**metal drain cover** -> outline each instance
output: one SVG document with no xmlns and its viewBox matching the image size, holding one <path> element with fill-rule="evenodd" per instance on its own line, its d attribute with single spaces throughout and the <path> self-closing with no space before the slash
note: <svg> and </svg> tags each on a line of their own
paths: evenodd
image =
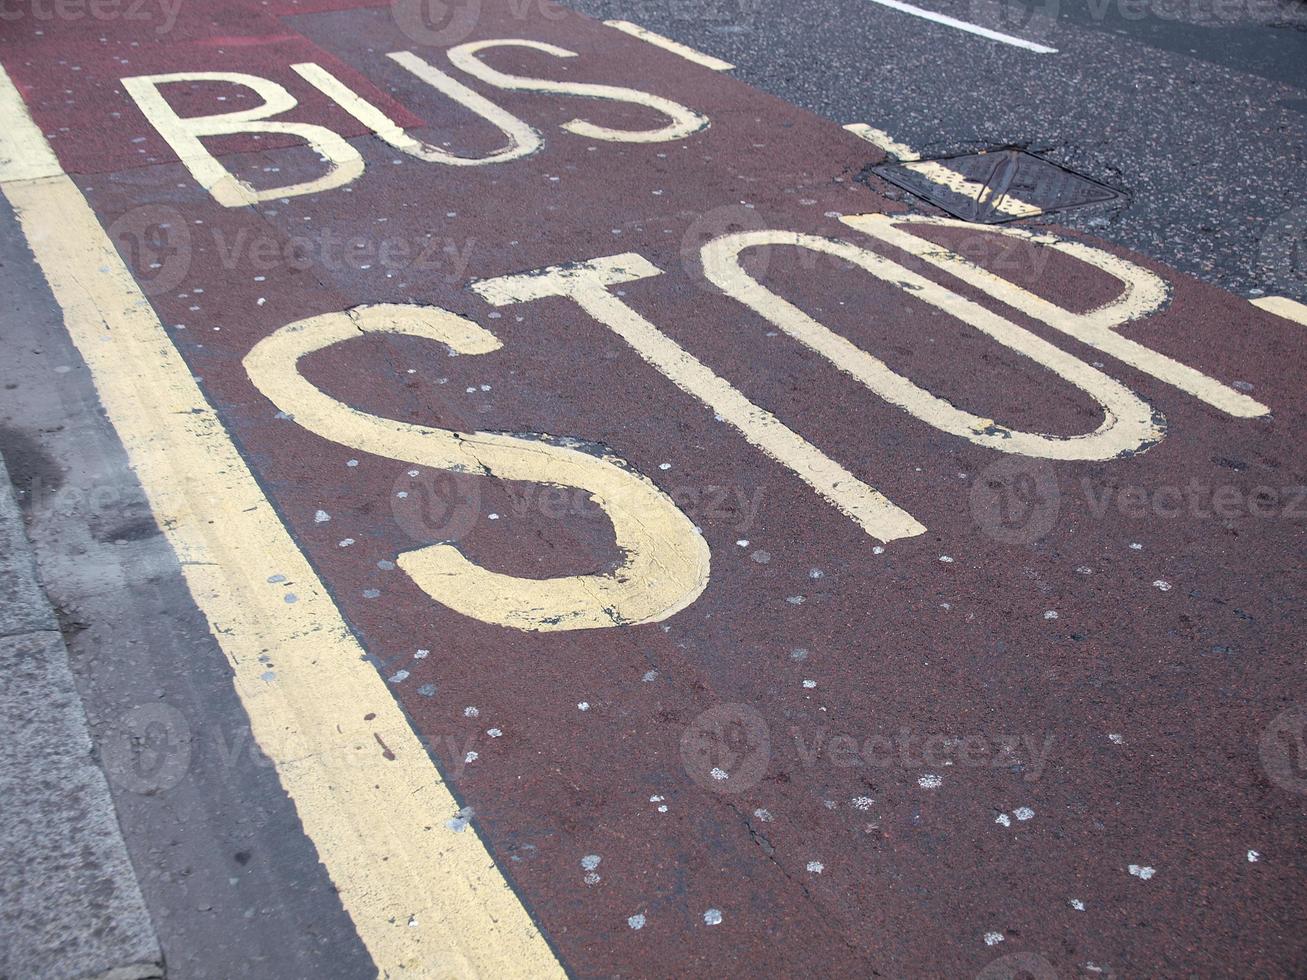
<svg viewBox="0 0 1307 980">
<path fill-rule="evenodd" d="M 873 168 L 874 173 L 951 214 L 966 221 L 992 224 L 1124 198 L 1123 194 L 1099 182 L 1017 149 L 1000 150 L 929 160 L 882 165 Z"/>
</svg>

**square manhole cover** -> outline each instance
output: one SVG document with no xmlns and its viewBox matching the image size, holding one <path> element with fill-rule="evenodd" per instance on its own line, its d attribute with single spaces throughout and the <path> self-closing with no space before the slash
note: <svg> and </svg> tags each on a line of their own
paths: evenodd
<svg viewBox="0 0 1307 980">
<path fill-rule="evenodd" d="M 1002 223 L 1036 215 L 1120 199 L 1123 194 L 1090 178 L 1061 167 L 1018 149 L 1005 149 L 930 160 L 881 165 L 873 168 L 874 173 L 963 220 L 988 224 Z"/>
</svg>

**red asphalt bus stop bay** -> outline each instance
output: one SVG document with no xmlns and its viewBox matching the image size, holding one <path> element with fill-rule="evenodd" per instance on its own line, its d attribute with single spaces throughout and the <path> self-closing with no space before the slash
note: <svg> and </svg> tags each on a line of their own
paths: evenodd
<svg viewBox="0 0 1307 980">
<path fill-rule="evenodd" d="M 18 23 L 0 39 L 0 61 L 56 157 L 114 244 L 208 406 L 483 839 L 485 848 L 562 965 L 574 974 L 976 974 L 1004 955 L 1031 954 L 1066 976 L 1092 962 L 1114 972 L 1285 973 L 1301 960 L 1302 802 L 1267 758 L 1264 737 L 1302 688 L 1303 496 L 1301 327 L 1147 259 L 1043 225 L 1000 230 L 944 221 L 868 172 L 885 154 L 841 128 L 642 40 L 555 6 L 486 2 L 466 26 L 409 21 L 403 6 L 322 2 L 180 7 L 169 31 L 129 19 Z M 272 552 L 254 575 L 289 612 L 305 597 Z M 245 112 L 183 156 L 185 120 Z M 386 731 L 354 763 L 363 774 L 398 763 Z M 264 685 L 284 684 L 271 646 Z"/>
</svg>

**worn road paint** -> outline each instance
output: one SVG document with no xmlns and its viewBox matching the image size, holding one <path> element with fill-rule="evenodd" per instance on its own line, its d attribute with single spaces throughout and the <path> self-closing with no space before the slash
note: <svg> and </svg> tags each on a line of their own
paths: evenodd
<svg viewBox="0 0 1307 980">
<path fill-rule="evenodd" d="M 626 254 L 474 283 L 474 290 L 493 305 L 504 306 L 552 297 L 567 297 L 626 341 L 649 363 L 739 431 L 753 445 L 787 467 L 879 541 L 884 543 L 925 533 L 925 526 L 781 423 L 775 416 L 748 401 L 738 390 L 684 350 L 607 288 L 663 274 L 640 255 Z"/>
<path fill-rule="evenodd" d="M 597 125 L 580 118 L 562 123 L 562 128 L 579 136 L 612 142 L 653 143 L 681 140 L 707 127 L 710 123 L 707 117 L 672 100 L 635 89 L 610 85 L 564 82 L 513 75 L 493 69 L 477 56 L 482 51 L 498 48 L 523 48 L 541 52 L 557 58 L 575 58 L 577 53 L 552 44 L 522 39 L 492 39 L 462 44 L 448 50 L 447 55 L 451 63 L 476 78 L 504 90 L 566 95 L 645 106 L 669 117 L 670 122 L 660 129 L 632 131 Z"/>
<path fill-rule="evenodd" d="M 1029 312 L 927 258 L 952 253 L 1089 323 L 1120 318 L 1127 280 L 1071 253 L 978 227 L 899 225 L 934 244 L 924 254 L 841 224 L 841 215 L 905 214 L 908 203 L 864 170 L 873 151 L 836 125 L 592 20 L 513 0 L 482 0 L 468 33 L 423 45 L 396 5 L 350 7 L 351 0 L 234 0 L 229 5 L 183 5 L 166 39 L 125 20 L 8 24 L 0 55 L 58 155 L 166 327 L 143 364 L 172 344 L 220 421 L 384 681 L 564 962 L 576 976 L 780 974 L 977 976 L 993 958 L 981 937 L 996 930 L 1073 976 L 1090 956 L 1122 973 L 1285 974 L 1301 961 L 1302 814 L 1258 759 L 1258 738 L 1304 681 L 1298 608 L 1303 591 L 1301 327 L 1137 255 L 1119 254 L 1164 282 L 1165 303 L 1114 330 L 1275 410 L 1236 418 L 1130 364 L 1109 358 Z M 703 246 L 737 233 L 774 230 L 857 244 L 1086 362 L 1166 415 L 1166 441 L 1118 460 L 1050 461 L 1015 456 L 943 431 L 869 393 L 856 378 L 704 277 Z M 418 337 L 376 330 L 302 357 L 297 370 L 317 390 L 363 415 L 445 433 L 553 433 L 584 452 L 628 460 L 698 527 L 712 553 L 711 584 L 675 617 L 621 628 L 542 631 L 492 624 L 433 600 L 398 563 L 406 553 L 450 545 L 488 572 L 540 581 L 609 572 L 623 562 L 612 522 L 583 489 L 447 471 L 344 446 L 311 431 L 251 384 L 246 356 L 290 323 L 381 305 L 445 309 L 502 345 L 470 356 Z M 1102 424 L 1103 408 L 1083 391 L 910 289 L 820 251 L 775 245 L 745 253 L 744 268 L 766 288 L 936 397 L 1021 431 L 1071 438 Z M 299 101 L 285 119 L 333 129 L 366 159 L 366 173 L 343 187 L 231 209 L 214 202 L 122 91 L 120 75 L 220 69 L 272 79 Z M 505 149 L 504 133 L 388 55 L 407 51 L 542 134 L 535 154 L 490 165 L 449 166 L 416 157 L 375 134 L 293 68 L 317 64 L 410 136 L 471 160 Z M 656 132 L 672 119 L 646 103 L 497 87 L 451 63 L 444 45 L 524 38 L 577 55 L 504 44 L 476 55 L 500 73 L 644 90 L 713 122 L 679 140 L 643 143 L 591 138 L 563 127 L 579 116 L 616 134 Z M 299 140 L 259 133 L 205 143 L 230 172 L 259 189 L 320 178 L 325 164 Z M 829 464 L 930 528 L 884 547 L 808 483 Z M 547 269 L 581 276 L 598 255 L 651 274 L 577 297 L 487 297 L 470 287 Z M 258 104 L 248 88 L 203 85 L 176 93 L 177 112 L 198 115 Z M 787 464 L 740 434 L 761 406 L 787 445 L 820 452 Z M 1124 862 L 1146 859 L 1162 871 L 1142 890 Z M 232 45 L 232 18 L 256 44 Z M 1007 874 L 973 874 L 978 858 Z"/>
<path fill-rule="evenodd" d="M 63 176 L 63 170 L 45 138 L 27 115 L 22 98 L 7 73 L 0 69 L 0 110 L 8 116 L 19 116 L 20 124 L 0 126 L 0 183 Z"/>
<path fill-rule="evenodd" d="M 388 57 L 451 99 L 498 128 L 508 142 L 502 150 L 480 157 L 465 157 L 423 142 L 409 135 L 379 109 L 360 97 L 321 66 L 310 63 L 291 65 L 292 69 L 341 106 L 387 144 L 420 160 L 454 166 L 482 166 L 506 162 L 531 155 L 541 148 L 543 139 L 532 127 L 413 53 L 400 51 L 388 53 Z"/>
<path fill-rule="evenodd" d="M 344 622 L 319 578 L 287 532 L 77 186 L 64 174 L 32 178 L 24 175 L 49 168 L 49 150 L 7 77 L 0 71 L 0 119 L 8 142 L 24 155 L 0 168 L 0 187 L 21 221 L 25 236 L 63 313 L 69 335 L 91 370 L 98 393 L 181 566 L 185 582 L 235 671 L 235 685 L 260 748 L 270 758 L 380 975 L 427 977 L 482 974 L 526 977 L 563 975 L 552 953 L 475 833 L 456 833 L 445 825 L 460 808 L 388 688 Z M 268 583 L 273 571 L 293 585 L 293 595 Z"/>
<path fill-rule="evenodd" d="M 1307 305 L 1284 297 L 1261 297 L 1251 300 L 1254 306 L 1289 320 L 1302 324 L 1307 326 Z"/>
<path fill-rule="evenodd" d="M 706 54 L 686 45 L 649 30 L 629 21 L 621 20 L 606 20 L 605 25 L 633 36 L 678 55 L 685 59 L 715 71 L 726 71 L 735 68 L 733 64 Z"/>
<path fill-rule="evenodd" d="M 871 391 L 940 430 L 1002 452 L 1049 459 L 1076 460 L 1112 459 L 1141 451 L 1164 437 L 1164 424 L 1138 395 L 1093 367 L 996 314 L 878 254 L 843 241 L 782 231 L 763 231 L 724 236 L 706 245 L 703 251 L 705 274 L 715 285 L 853 377 Z M 750 276 L 740 265 L 741 252 L 768 246 L 787 246 L 833 256 L 851 264 L 974 327 L 1010 349 L 1030 359 L 1092 397 L 1102 409 L 1103 421 L 1093 433 L 1066 437 L 1018 431 L 960 409 L 895 372 L 879 359 L 837 334 Z"/>
<path fill-rule="evenodd" d="M 1169 299 L 1169 289 L 1158 275 L 1102 249 L 1022 228 L 994 228 L 991 232 L 1069 255 L 1105 273 L 1121 284 L 1121 292 L 1115 299 L 1091 311 L 1076 314 L 1007 281 L 928 240 L 901 230 L 900 226 L 963 228 L 974 234 L 986 234 L 965 221 L 918 216 L 898 217 L 873 214 L 841 218 L 847 225 L 922 258 L 1009 305 L 1093 347 L 1139 369 L 1236 418 L 1253 418 L 1268 414 L 1268 407 L 1192 368 L 1116 333 L 1119 327 L 1156 313 Z"/>
<path fill-rule="evenodd" d="M 347 185 L 364 172 L 362 155 L 333 130 L 317 125 L 271 119 L 296 107 L 298 102 L 284 87 L 268 79 L 245 73 L 223 72 L 178 72 L 122 78 L 122 84 L 148 119 L 186 165 L 196 180 L 226 207 L 239 207 L 286 197 L 317 193 Z M 329 164 L 326 173 L 310 181 L 257 191 L 247 182 L 234 177 L 203 144 L 202 137 L 229 136 L 247 133 L 272 133 L 300 137 Z M 252 89 L 262 100 L 261 107 L 204 116 L 180 116 L 161 93 L 161 86 L 185 82 L 230 84 Z"/>
<path fill-rule="evenodd" d="M 880 148 L 899 162 L 908 162 L 920 160 L 920 156 L 917 152 L 907 145 L 896 140 L 884 131 L 863 123 L 845 124 L 844 129 L 856 135 L 860 138 Z"/>
<path fill-rule="evenodd" d="M 896 0 L 870 0 L 889 8 L 992 40 L 1037 53 L 1046 54 L 1056 54 L 1057 49 L 1026 40 L 1015 36 L 985 28 L 978 25 Z"/>
<path fill-rule="evenodd" d="M 978 200 L 982 204 L 987 204 L 995 210 L 1016 218 L 1029 218 L 1043 213 L 1042 209 L 1005 193 L 995 203 L 989 200 L 991 192 L 988 187 L 948 167 L 941 161 L 920 161 L 920 155 L 905 144 L 898 142 L 882 131 L 865 124 L 855 123 L 842 127 L 860 138 L 880 148 L 921 175 L 965 198 Z"/>
<path fill-rule="evenodd" d="M 299 425 L 333 442 L 402 462 L 553 487 L 582 489 L 612 523 L 622 563 L 609 573 L 538 579 L 494 573 L 469 560 L 453 544 L 438 544 L 400 554 L 397 564 L 430 596 L 449 607 L 483 622 L 532 631 L 595 629 L 662 621 L 694 602 L 708 585 L 710 552 L 701 534 L 665 493 L 623 461 L 610 456 L 598 457 L 547 435 L 509 435 L 487 432 L 462 433 L 371 416 L 324 394 L 298 372 L 299 359 L 370 333 L 415 337 L 437 343 L 461 355 L 489 354 L 502 346 L 492 334 L 468 320 L 438 308 L 390 304 L 323 315 L 289 324 L 258 343 L 243 361 L 256 388 Z"/>
</svg>

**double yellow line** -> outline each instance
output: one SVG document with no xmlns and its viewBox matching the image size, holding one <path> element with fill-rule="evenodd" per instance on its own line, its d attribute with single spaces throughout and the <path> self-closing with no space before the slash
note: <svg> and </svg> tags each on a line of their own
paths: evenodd
<svg viewBox="0 0 1307 980">
<path fill-rule="evenodd" d="M 92 373 L 100 397 L 178 560 L 187 585 L 234 670 L 234 681 L 258 743 L 270 759 L 380 976 L 562 976 L 557 960 L 475 832 L 450 828 L 459 806 L 388 688 L 345 623 L 330 596 L 272 507 L 76 184 L 65 174 L 6 73 L 0 70 L 0 188 L 18 216 L 29 245 L 64 315 L 66 328 Z M 298 602 L 286 602 L 286 585 L 267 583 L 274 573 L 289 579 Z M 264 656 L 276 665 L 271 680 Z"/>
</svg>

